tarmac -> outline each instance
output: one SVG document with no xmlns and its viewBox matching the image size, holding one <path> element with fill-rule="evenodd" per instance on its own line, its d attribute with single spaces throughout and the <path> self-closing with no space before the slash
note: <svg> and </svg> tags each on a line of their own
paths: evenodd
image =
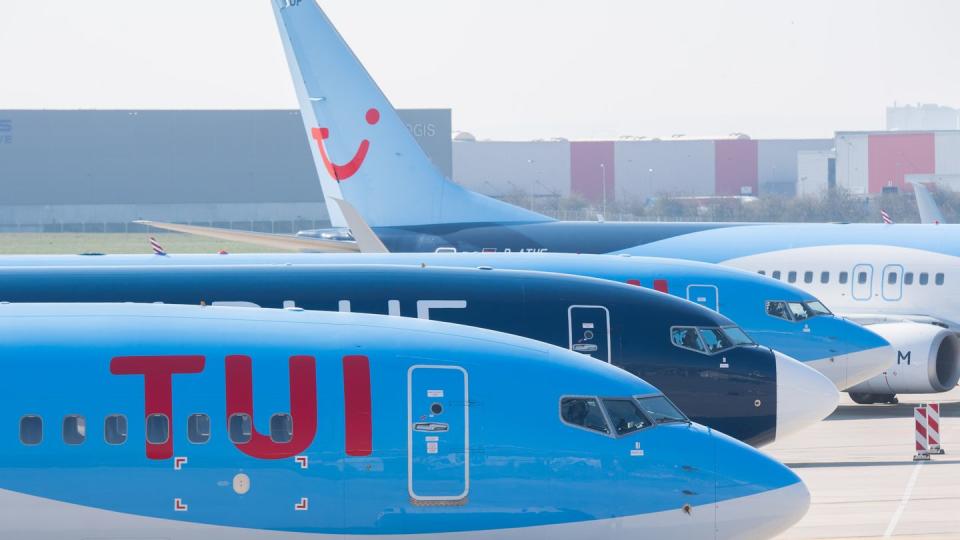
<svg viewBox="0 0 960 540">
<path fill-rule="evenodd" d="M 899 538 L 913 540 L 960 540 L 960 386 L 947 393 L 936 395 L 900 395 L 900 405 L 856 405 L 843 393 L 840 406 L 830 417 L 814 426 L 763 449 L 792 468 L 804 481 L 811 493 L 811 506 L 806 516 L 794 527 L 776 538 L 780 540 L 817 539 L 870 539 Z M 913 462 L 915 452 L 913 406 L 924 401 L 941 402 L 942 445 L 947 454 L 931 456 L 930 462 Z"/>
</svg>

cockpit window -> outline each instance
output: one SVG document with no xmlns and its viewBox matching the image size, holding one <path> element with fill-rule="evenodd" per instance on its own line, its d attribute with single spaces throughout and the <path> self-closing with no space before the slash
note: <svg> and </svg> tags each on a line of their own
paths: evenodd
<svg viewBox="0 0 960 540">
<path fill-rule="evenodd" d="M 711 327 L 672 327 L 671 332 L 671 341 L 675 346 L 707 354 L 713 354 L 739 346 L 755 345 L 754 341 L 739 327 L 732 326 L 723 328 Z"/>
<path fill-rule="evenodd" d="M 676 423 L 689 423 L 689 419 L 674 405 L 665 396 L 653 396 L 655 397 L 638 398 L 637 401 L 641 407 L 653 421 L 655 424 Z"/>
<path fill-rule="evenodd" d="M 825 315 L 832 315 L 831 311 L 819 301 L 810 301 L 805 303 L 809 311 L 813 312 L 815 314 L 812 316 Z"/>
<path fill-rule="evenodd" d="M 801 321 L 806 319 L 810 316 L 807 311 L 804 305 L 798 302 L 796 303 L 791 302 L 787 304 L 792 318 L 796 321 Z"/>
<path fill-rule="evenodd" d="M 767 314 L 774 317 L 797 322 L 806 320 L 813 317 L 833 314 L 821 302 L 814 300 L 815 301 L 800 302 L 767 301 L 766 306 Z"/>
<path fill-rule="evenodd" d="M 714 353 L 734 347 L 723 331 L 718 328 L 701 328 L 699 331 L 703 342 L 706 347 L 708 352 Z"/>
<path fill-rule="evenodd" d="M 609 434 L 610 431 L 603 413 L 596 398 L 588 397 L 568 397 L 560 399 L 561 417 L 563 421 L 571 425 L 579 427 L 604 434 Z"/>
<path fill-rule="evenodd" d="M 603 403 L 612 424 L 615 434 L 619 436 L 628 434 L 652 425 L 650 421 L 644 415 L 637 403 L 631 399 L 612 399 L 604 398 Z"/>
<path fill-rule="evenodd" d="M 701 352 L 706 352 L 706 349 L 700 338 L 696 328 L 690 327 L 675 327 L 671 329 L 671 339 L 674 345 L 679 347 Z"/>
<path fill-rule="evenodd" d="M 791 318 L 786 303 L 779 301 L 768 301 L 766 304 L 766 311 L 768 315 L 787 320 L 791 320 Z"/>
<path fill-rule="evenodd" d="M 730 340 L 733 346 L 750 345 L 754 345 L 755 343 L 741 328 L 733 326 L 731 327 L 725 327 L 722 329 Z"/>
</svg>

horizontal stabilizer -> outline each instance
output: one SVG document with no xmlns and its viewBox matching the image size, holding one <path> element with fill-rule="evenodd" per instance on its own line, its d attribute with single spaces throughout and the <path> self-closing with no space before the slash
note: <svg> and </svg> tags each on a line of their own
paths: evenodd
<svg viewBox="0 0 960 540">
<path fill-rule="evenodd" d="M 389 251 L 376 234 L 367 224 L 354 207 L 344 200 L 334 198 L 335 203 L 338 205 L 355 240 L 361 253 L 388 253 Z"/>
<path fill-rule="evenodd" d="M 229 241 L 241 242 L 274 249 L 328 253 L 353 253 L 361 251 L 356 242 L 318 239 L 266 233 L 209 227 L 169 223 L 145 220 L 137 220 L 136 223 L 160 229 L 206 237 Z"/>
</svg>

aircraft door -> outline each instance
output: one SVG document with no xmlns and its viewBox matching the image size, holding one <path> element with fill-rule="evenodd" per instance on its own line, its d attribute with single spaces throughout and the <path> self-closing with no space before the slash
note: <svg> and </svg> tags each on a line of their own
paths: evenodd
<svg viewBox="0 0 960 540">
<path fill-rule="evenodd" d="M 866 264 L 859 264 L 854 267 L 851 278 L 852 296 L 854 300 L 866 301 L 871 299 L 872 295 L 872 288 L 873 270 L 872 265 Z"/>
<path fill-rule="evenodd" d="M 416 365 L 408 370 L 408 493 L 414 503 L 434 505 L 461 505 L 466 503 L 469 490 L 469 446 L 468 375 L 464 369 L 456 366 L 438 366 Z"/>
<path fill-rule="evenodd" d="M 568 308 L 569 349 L 609 363 L 611 359 L 611 342 L 609 313 L 606 307 L 600 306 L 591 306 L 575 305 Z"/>
<path fill-rule="evenodd" d="M 892 301 L 898 301 L 902 298 L 903 292 L 903 278 L 904 270 L 901 265 L 888 265 L 884 267 L 882 275 L 882 295 L 885 300 Z"/>
<path fill-rule="evenodd" d="M 712 310 L 719 312 L 719 302 L 718 297 L 719 295 L 717 287 L 712 285 L 689 285 L 687 289 L 687 299 L 692 302 L 702 305 Z"/>
</svg>

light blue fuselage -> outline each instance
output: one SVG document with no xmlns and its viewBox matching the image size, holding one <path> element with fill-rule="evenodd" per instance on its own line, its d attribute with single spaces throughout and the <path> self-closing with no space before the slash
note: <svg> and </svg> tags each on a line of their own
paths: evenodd
<svg viewBox="0 0 960 540">
<path fill-rule="evenodd" d="M 106 529 L 127 538 L 138 531 L 119 526 L 130 516 L 167 519 L 140 524 L 167 538 L 194 538 L 190 523 L 255 530 L 342 534 L 420 534 L 588 523 L 653 515 L 684 524 L 683 505 L 713 525 L 714 503 L 734 500 L 798 486 L 799 479 L 783 466 L 744 445 L 696 425 L 677 423 L 648 427 L 619 438 L 564 424 L 558 412 L 562 396 L 657 396 L 657 390 L 624 371 L 562 349 L 503 334 L 430 321 L 379 316 L 226 308 L 142 305 L 0 305 L 0 427 L 0 496 L 6 504 L 4 530 L 21 539 L 54 537 L 43 531 L 72 530 L 70 511 L 59 524 L 35 519 L 37 511 L 58 501 L 125 514 L 92 514 L 84 539 Z M 316 434 L 296 455 L 286 455 L 289 444 L 271 443 L 280 458 L 255 457 L 228 436 L 228 416 L 242 410 L 251 414 L 255 432 L 272 434 L 272 415 L 283 412 L 302 414 L 306 382 L 315 382 Z M 148 457 L 164 445 L 147 443 L 147 420 L 159 405 L 149 402 L 147 376 L 129 373 L 130 365 L 153 368 L 171 365 L 171 356 L 190 357 L 172 376 L 169 456 Z M 238 355 L 250 358 L 252 385 L 250 410 L 230 404 L 229 394 L 244 395 L 244 384 L 227 376 Z M 358 374 L 346 368 L 359 357 L 369 370 L 370 416 L 357 416 Z M 18 436 L 17 426 L 27 416 L 43 419 L 42 443 L 26 446 Z M 723 524 L 724 536 L 744 534 L 798 508 L 763 513 L 755 523 Z M 201 445 L 188 441 L 188 416 L 209 415 L 209 440 Z M 107 444 L 105 418 L 122 415 L 128 423 L 123 443 Z M 67 416 L 84 418 L 83 442 L 66 444 Z M 307 356 L 315 363 L 315 377 L 292 378 L 290 371 Z M 419 422 L 443 423 L 449 429 L 425 434 L 412 427 Z M 356 445 L 357 426 L 370 425 L 369 449 Z M 312 428 L 304 418 L 293 417 L 294 433 Z M 617 537 L 606 528 L 595 537 Z M 433 435 L 439 448 L 428 450 Z M 23 500 L 16 493 L 43 498 Z"/>
</svg>

